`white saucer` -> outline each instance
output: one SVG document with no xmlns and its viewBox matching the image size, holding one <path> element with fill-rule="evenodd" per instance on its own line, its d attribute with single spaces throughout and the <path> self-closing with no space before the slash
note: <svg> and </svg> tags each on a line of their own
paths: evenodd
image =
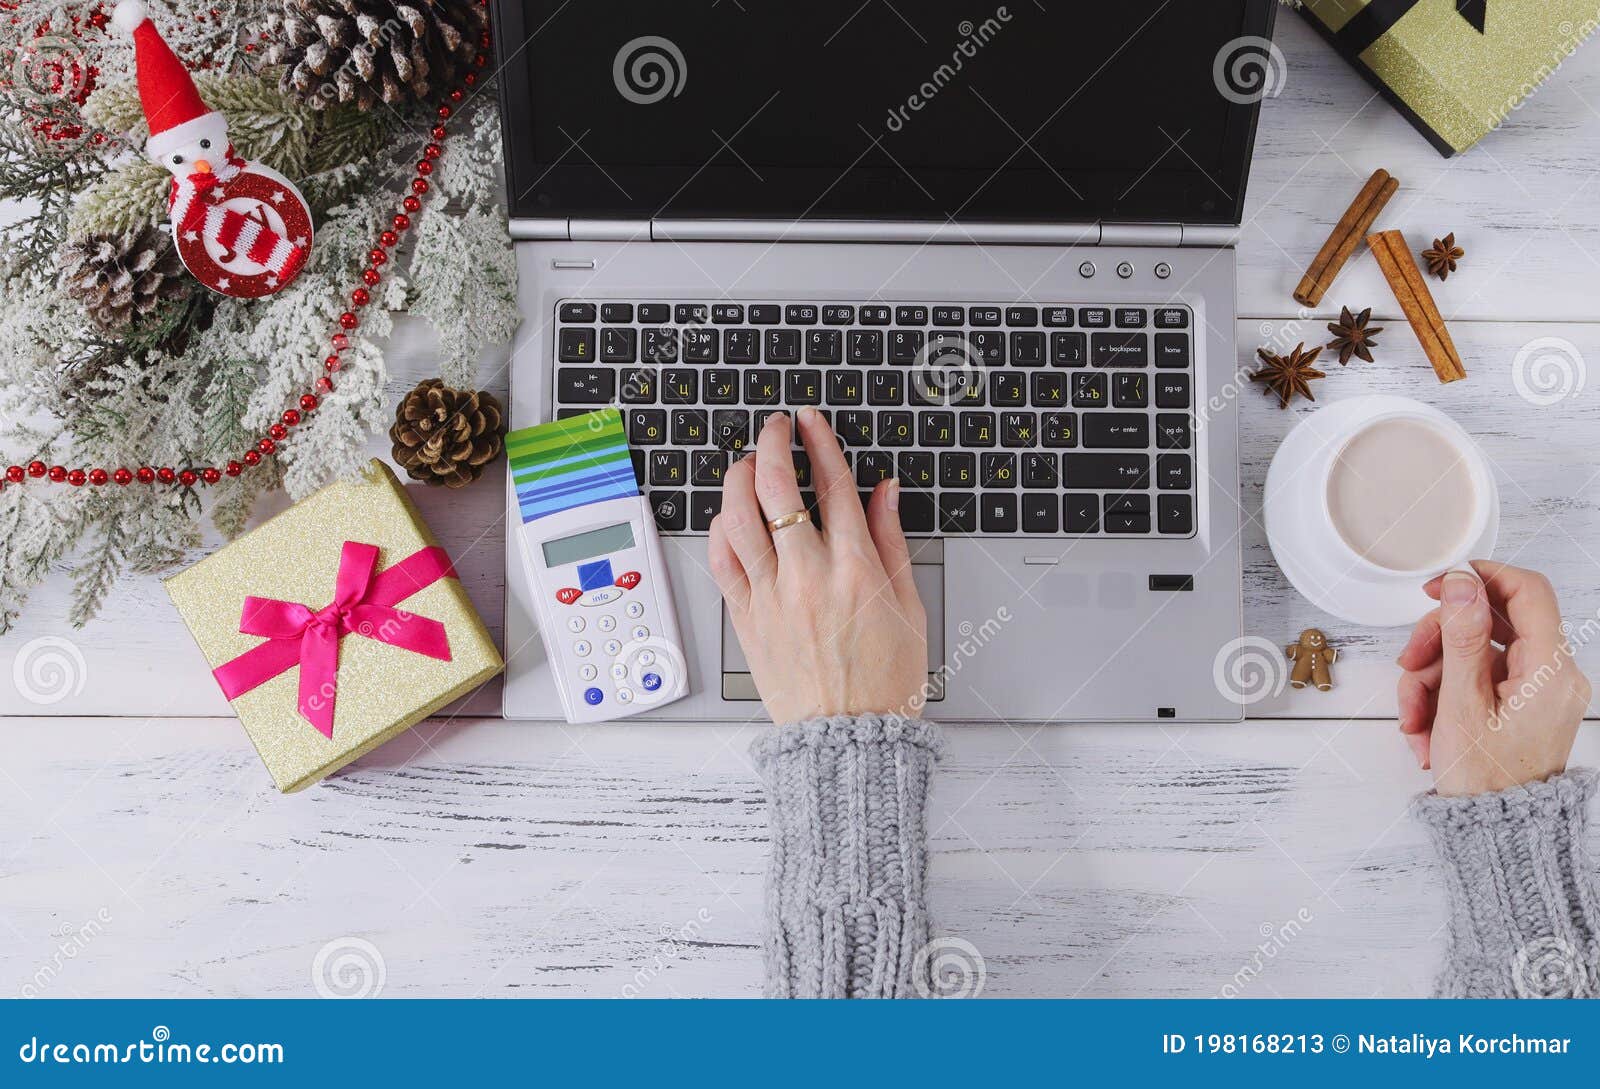
<svg viewBox="0 0 1600 1089">
<path fill-rule="evenodd" d="M 1387 395 L 1369 395 L 1327 404 L 1296 426 L 1280 445 L 1267 472 L 1262 511 L 1268 542 L 1276 562 L 1295 589 L 1317 608 L 1347 622 L 1366 626 L 1391 627 L 1412 624 L 1437 605 L 1421 589 L 1423 580 L 1410 576 L 1389 576 L 1349 562 L 1324 526 L 1323 496 L 1324 478 L 1316 469 L 1329 464 L 1344 438 L 1369 419 L 1399 411 L 1422 415 L 1474 451 L 1478 448 L 1469 435 L 1443 411 L 1406 398 Z M 1493 474 L 1486 469 L 1489 509 L 1484 529 L 1467 554 L 1474 559 L 1490 558 L 1497 539 L 1500 507 Z"/>
</svg>

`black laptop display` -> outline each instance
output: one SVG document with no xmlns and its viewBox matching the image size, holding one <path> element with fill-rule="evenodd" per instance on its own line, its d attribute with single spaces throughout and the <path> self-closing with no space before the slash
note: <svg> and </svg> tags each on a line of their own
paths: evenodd
<svg viewBox="0 0 1600 1089">
<path fill-rule="evenodd" d="M 915 3 L 743 0 L 741 4 L 647 0 L 495 0 L 512 217 L 841 219 L 1076 222 L 1101 220 L 1234 223 L 1239 221 L 1257 108 L 1237 76 L 1268 61 L 1243 40 L 1269 32 L 1272 2 L 1018 0 L 1002 5 L 930 0 Z"/>
</svg>

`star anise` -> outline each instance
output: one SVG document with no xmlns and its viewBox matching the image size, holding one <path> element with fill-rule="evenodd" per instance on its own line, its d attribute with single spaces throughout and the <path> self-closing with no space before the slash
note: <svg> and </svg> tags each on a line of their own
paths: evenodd
<svg viewBox="0 0 1600 1089">
<path fill-rule="evenodd" d="M 1456 245 L 1453 232 L 1448 234 L 1442 239 L 1435 238 L 1432 247 L 1422 253 L 1430 273 L 1442 281 L 1447 279 L 1450 273 L 1456 271 L 1458 260 L 1464 256 L 1464 249 Z"/>
<path fill-rule="evenodd" d="M 1326 374 L 1312 367 L 1323 348 L 1319 347 L 1308 351 L 1302 342 L 1286 356 L 1279 355 L 1264 348 L 1258 348 L 1258 355 L 1265 368 L 1251 375 L 1251 380 L 1265 383 L 1264 393 L 1278 395 L 1281 408 L 1287 408 L 1296 393 L 1314 402 L 1309 384 L 1311 380 L 1324 378 Z"/>
<path fill-rule="evenodd" d="M 1368 327 L 1372 308 L 1366 308 L 1358 314 L 1353 314 L 1349 308 L 1342 306 L 1339 321 L 1328 323 L 1327 328 L 1335 337 L 1327 344 L 1328 348 L 1338 350 L 1340 366 L 1346 365 L 1352 355 L 1370 363 L 1373 359 L 1370 349 L 1376 344 L 1376 334 L 1383 332 L 1383 327 Z"/>
</svg>

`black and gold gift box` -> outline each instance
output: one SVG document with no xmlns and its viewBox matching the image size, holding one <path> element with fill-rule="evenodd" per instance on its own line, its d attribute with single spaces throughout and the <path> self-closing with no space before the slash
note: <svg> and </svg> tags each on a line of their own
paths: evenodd
<svg viewBox="0 0 1600 1089">
<path fill-rule="evenodd" d="M 1301 12 L 1445 157 L 1468 149 L 1509 117 L 1600 24 L 1600 0 L 1303 0 Z"/>
</svg>

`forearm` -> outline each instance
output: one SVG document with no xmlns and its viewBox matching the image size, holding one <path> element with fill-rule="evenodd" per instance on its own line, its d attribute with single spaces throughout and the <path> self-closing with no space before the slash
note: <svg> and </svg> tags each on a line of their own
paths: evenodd
<svg viewBox="0 0 1600 1089">
<path fill-rule="evenodd" d="M 1430 793 L 1418 800 L 1417 809 L 1441 854 L 1450 910 L 1449 952 L 1436 988 L 1441 995 L 1459 997 L 1600 996 L 1600 880 L 1586 842 L 1588 805 L 1599 780 L 1593 770 L 1575 769 L 1544 781 L 1485 795 L 1445 797 Z"/>
<path fill-rule="evenodd" d="M 766 894 L 766 991 L 772 997 L 906 997 L 916 995 L 917 956 L 929 940 L 926 901 L 926 797 L 940 742 L 937 728 L 925 721 L 887 715 L 816 719 L 782 727 L 761 737 L 751 749 L 768 791 L 772 852 Z"/>
</svg>

